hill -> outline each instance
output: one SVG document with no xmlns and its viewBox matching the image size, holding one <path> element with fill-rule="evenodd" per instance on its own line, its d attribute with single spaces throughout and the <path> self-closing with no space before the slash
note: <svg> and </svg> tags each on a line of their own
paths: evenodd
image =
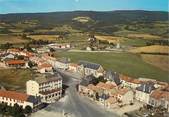
<svg viewBox="0 0 169 117">
<path fill-rule="evenodd" d="M 99 33 L 110 34 L 108 35 L 113 34 L 113 32 L 119 31 L 123 29 L 128 30 L 133 30 L 145 32 L 149 32 L 153 33 L 152 27 L 156 26 L 156 30 L 158 27 L 159 29 L 163 28 L 167 29 L 165 23 L 167 23 L 168 19 L 168 12 L 154 11 L 129 10 L 123 11 L 124 10 L 118 11 L 97 12 L 93 11 L 84 11 L 62 12 L 40 13 L 29 13 L 7 14 L 1 14 L 0 17 L 0 24 L 4 24 L 0 26 L 1 27 L 10 29 L 16 28 L 23 29 L 30 29 L 34 30 L 41 29 L 53 29 L 54 27 L 58 27 L 64 25 L 68 25 L 75 29 L 76 29 L 87 32 L 89 31 Z M 167 35 L 167 30 L 163 31 L 162 30 L 160 34 Z M 154 25 L 155 22 L 158 22 L 158 25 Z M 146 30 L 141 30 L 144 26 Z"/>
</svg>

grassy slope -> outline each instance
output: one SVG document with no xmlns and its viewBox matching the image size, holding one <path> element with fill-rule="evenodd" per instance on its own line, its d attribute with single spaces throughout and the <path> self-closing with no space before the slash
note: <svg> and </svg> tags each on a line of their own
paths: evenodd
<svg viewBox="0 0 169 117">
<path fill-rule="evenodd" d="M 148 46 L 140 47 L 135 49 L 131 49 L 130 52 L 137 53 L 143 53 L 141 52 L 148 53 L 161 53 L 168 54 L 169 52 L 169 46 L 153 45 L 152 46 Z"/>
<path fill-rule="evenodd" d="M 149 63 L 164 70 L 169 72 L 169 56 L 163 55 L 153 55 L 149 54 L 151 55 L 147 54 L 142 54 L 141 56 L 145 62 Z"/>
<path fill-rule="evenodd" d="M 139 55 L 137 55 L 126 53 L 112 53 L 114 52 L 108 53 L 81 53 L 66 52 L 58 53 L 56 54 L 60 56 L 70 57 L 72 60 L 72 61 L 76 62 L 79 60 L 85 60 L 93 62 L 102 64 L 106 69 L 113 69 L 113 70 L 127 75 L 132 76 L 137 78 L 138 77 L 144 77 L 156 79 L 164 81 L 169 81 L 168 78 L 168 74 L 167 72 L 153 66 L 143 61 Z"/>
<path fill-rule="evenodd" d="M 22 39 L 22 37 L 10 35 L 0 35 L 0 44 L 4 44 L 8 42 L 9 43 L 15 44 L 29 42 L 26 40 Z"/>
<path fill-rule="evenodd" d="M 6 87 L 5 88 L 12 90 L 17 90 L 15 89 L 19 90 L 23 90 L 25 89 L 26 81 L 32 78 L 31 73 L 31 71 L 26 69 L 25 70 L 21 69 L 1 69 L 0 72 L 0 82 L 1 80 L 0 84 L 4 84 L 2 85 Z"/>
</svg>

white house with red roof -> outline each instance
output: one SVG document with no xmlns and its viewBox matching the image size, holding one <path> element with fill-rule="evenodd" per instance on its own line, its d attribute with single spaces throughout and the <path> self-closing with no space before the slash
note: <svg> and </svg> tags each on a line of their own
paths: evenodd
<svg viewBox="0 0 169 117">
<path fill-rule="evenodd" d="M 23 68 L 28 68 L 29 66 L 28 67 L 28 62 L 23 60 L 7 60 L 9 61 L 5 61 L 6 66 L 10 67 Z"/>
<path fill-rule="evenodd" d="M 14 104 L 17 104 L 23 108 L 27 107 L 25 106 L 30 106 L 32 109 L 39 105 L 40 103 L 40 98 L 38 97 L 33 96 L 25 94 L 26 93 L 21 93 L 13 91 L 10 91 L 0 90 L 0 103 L 5 103 L 9 106 L 14 106 Z"/>
<path fill-rule="evenodd" d="M 52 65 L 47 63 L 44 63 L 38 66 L 38 72 L 42 73 L 53 72 L 53 70 Z"/>
</svg>

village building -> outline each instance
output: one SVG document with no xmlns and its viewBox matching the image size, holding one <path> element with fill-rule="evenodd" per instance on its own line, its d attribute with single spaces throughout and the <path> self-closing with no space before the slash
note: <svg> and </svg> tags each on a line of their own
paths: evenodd
<svg viewBox="0 0 169 117">
<path fill-rule="evenodd" d="M 69 65 L 68 70 L 72 72 L 77 72 L 78 70 L 78 64 L 73 63 L 69 63 Z"/>
<path fill-rule="evenodd" d="M 144 104 L 149 104 L 149 102 L 150 96 L 153 90 L 155 90 L 154 83 L 150 82 L 144 82 L 146 83 L 142 83 L 141 86 L 137 87 L 136 90 L 135 94 L 135 98 L 140 101 L 146 103 Z"/>
<path fill-rule="evenodd" d="M 25 107 L 29 106 L 33 109 L 37 107 L 41 104 L 40 99 L 39 97 L 28 95 L 24 93 L 14 92 L 16 91 L 10 91 L 0 90 L 0 103 L 5 103 L 9 106 L 14 106 L 14 104 L 18 104 L 20 106 L 24 109 Z"/>
<path fill-rule="evenodd" d="M 105 92 L 102 93 L 109 95 L 110 94 L 110 90 L 117 87 L 116 86 L 116 85 L 113 84 L 109 82 L 107 83 L 99 82 L 96 86 L 96 87 L 101 89 Z"/>
<path fill-rule="evenodd" d="M 50 49 L 47 47 L 40 47 L 42 48 L 38 48 L 36 49 L 37 53 L 43 53 L 50 52 Z"/>
<path fill-rule="evenodd" d="M 121 84 L 121 81 L 118 73 L 116 72 L 112 72 L 114 71 L 110 70 L 108 71 L 107 71 L 104 78 L 113 83 L 117 86 Z"/>
<path fill-rule="evenodd" d="M 109 97 L 105 102 L 105 106 L 108 108 L 113 108 L 115 104 L 119 103 L 117 102 L 117 98 L 113 97 Z"/>
<path fill-rule="evenodd" d="M 15 57 L 15 55 L 10 53 L 6 53 L 8 54 L 4 54 L 2 58 L 1 56 L 2 60 L 1 58 L 2 61 L 13 60 Z"/>
<path fill-rule="evenodd" d="M 62 94 L 62 76 L 61 78 L 60 74 L 57 74 L 53 75 L 45 76 L 47 75 L 41 75 L 37 77 L 33 80 L 31 80 L 27 81 L 26 86 L 26 90 L 28 95 L 39 96 L 41 97 L 42 101 L 42 102 L 47 103 L 52 103 L 56 101 L 61 98 Z"/>
<path fill-rule="evenodd" d="M 88 96 L 94 99 L 95 101 L 96 99 L 96 93 L 98 93 L 99 94 L 102 90 L 94 85 L 92 84 L 90 84 L 87 86 Z"/>
<path fill-rule="evenodd" d="M 84 75 L 92 75 L 96 77 L 104 76 L 103 75 L 104 71 L 103 67 L 99 64 L 89 62 L 85 61 L 80 61 L 79 63 L 78 72 L 79 72 Z"/>
<path fill-rule="evenodd" d="M 169 112 L 169 91 L 159 90 L 155 90 L 155 92 L 154 90 L 150 96 L 149 102 L 149 106 L 150 105 L 154 107 L 161 107 L 165 109 Z"/>
<path fill-rule="evenodd" d="M 29 67 L 27 62 L 23 60 L 7 60 L 9 61 L 5 61 L 6 66 L 10 67 L 21 68 L 28 68 Z"/>
<path fill-rule="evenodd" d="M 18 55 L 21 55 L 29 58 L 34 56 L 34 53 L 26 51 L 20 51 Z"/>
<path fill-rule="evenodd" d="M 45 61 L 52 65 L 52 67 L 55 67 L 56 58 L 52 56 L 54 55 L 51 53 L 44 53 L 41 58 Z"/>
<path fill-rule="evenodd" d="M 12 49 L 8 49 L 7 52 L 8 53 L 15 54 L 13 55 L 18 55 L 19 54 L 21 50 L 16 48 L 10 48 Z"/>
<path fill-rule="evenodd" d="M 118 90 L 118 94 L 117 98 L 119 102 L 121 102 L 122 105 L 130 104 L 134 102 L 134 92 L 131 90 L 127 88 L 121 88 Z"/>
<path fill-rule="evenodd" d="M 122 86 L 134 89 L 137 89 L 135 88 L 140 86 L 142 82 L 138 79 L 135 79 L 128 76 L 122 75 L 120 75 L 121 83 L 122 81 Z"/>
<path fill-rule="evenodd" d="M 42 73 L 53 72 L 53 68 L 51 64 L 45 63 L 44 63 L 38 66 L 38 72 Z"/>
<path fill-rule="evenodd" d="M 49 44 L 48 47 L 55 49 L 70 49 L 71 48 L 71 44 L 67 43 L 65 44 L 61 44 L 56 43 L 52 44 Z"/>
<path fill-rule="evenodd" d="M 68 58 L 59 58 L 61 59 L 57 59 L 55 62 L 54 68 L 59 68 L 60 69 L 67 70 L 69 67 L 70 59 Z"/>
<path fill-rule="evenodd" d="M 91 75 L 88 75 L 90 76 L 85 76 L 87 77 L 83 78 L 78 87 L 78 89 L 79 93 L 86 94 L 88 94 L 89 90 L 87 86 L 91 84 L 93 84 L 95 78 Z"/>
<path fill-rule="evenodd" d="M 120 87 L 112 89 L 109 96 L 111 97 L 109 98 L 113 97 L 111 98 L 115 98 L 120 105 L 124 105 L 128 104 L 126 105 L 133 103 L 134 99 L 134 93 L 131 89 L 122 87 Z"/>
<path fill-rule="evenodd" d="M 37 64 L 38 66 L 43 64 L 44 62 L 45 61 L 41 58 L 37 56 L 32 56 L 34 57 L 30 57 L 29 60 Z"/>
<path fill-rule="evenodd" d="M 98 92 L 97 92 L 99 97 L 99 101 L 103 104 L 105 103 L 105 99 L 106 100 L 109 98 L 110 92 L 112 89 L 116 87 L 116 86 L 109 82 L 107 83 L 100 82 L 95 86 L 99 89 L 101 90 Z"/>
</svg>

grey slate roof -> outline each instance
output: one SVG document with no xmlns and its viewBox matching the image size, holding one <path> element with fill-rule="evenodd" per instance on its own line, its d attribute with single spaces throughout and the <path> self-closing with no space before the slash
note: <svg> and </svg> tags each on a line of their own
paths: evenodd
<svg viewBox="0 0 169 117">
<path fill-rule="evenodd" d="M 84 86 L 88 86 L 89 84 L 93 84 L 93 80 L 95 79 L 92 75 L 88 75 L 90 76 L 86 76 L 85 79 L 84 77 L 80 83 L 80 85 Z"/>
<path fill-rule="evenodd" d="M 118 73 L 114 72 L 111 70 L 110 70 L 106 72 L 105 78 L 111 81 L 115 82 L 116 86 L 117 85 L 121 84 L 120 80 L 119 75 Z"/>
<path fill-rule="evenodd" d="M 98 68 L 102 65 L 94 63 L 86 61 L 79 61 L 79 65 L 82 65 L 86 68 L 94 69 L 95 70 L 100 69 Z"/>
<path fill-rule="evenodd" d="M 36 82 L 40 84 L 53 81 L 57 80 L 61 80 L 62 78 L 62 76 L 58 73 L 53 74 L 55 75 L 49 74 L 36 74 L 35 79 L 34 79 Z"/>
<path fill-rule="evenodd" d="M 144 92 L 149 94 L 155 89 L 154 84 L 155 83 L 148 82 L 146 83 L 142 83 L 141 86 L 137 87 L 136 90 Z"/>
<path fill-rule="evenodd" d="M 27 101 L 33 103 L 33 104 L 37 104 L 40 103 L 41 99 L 40 97 L 33 96 L 29 96 L 27 99 Z"/>
</svg>

